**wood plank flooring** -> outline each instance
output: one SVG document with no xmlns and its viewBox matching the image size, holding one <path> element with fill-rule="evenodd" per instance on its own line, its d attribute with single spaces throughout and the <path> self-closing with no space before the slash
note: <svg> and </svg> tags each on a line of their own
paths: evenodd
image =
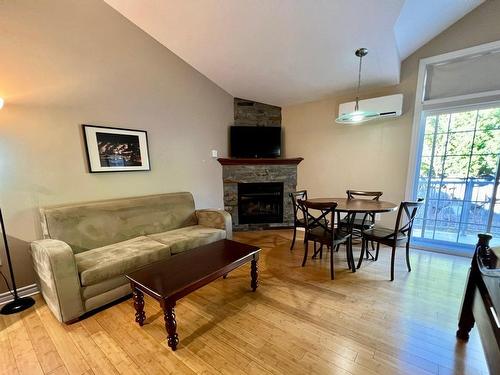
<svg viewBox="0 0 500 375">
<path fill-rule="evenodd" d="M 470 259 L 413 250 L 411 256 L 413 272 L 407 273 L 402 250 L 398 253 L 395 282 L 389 282 L 389 250 L 383 247 L 378 262 L 365 262 L 357 273 L 348 272 L 343 247 L 336 255 L 336 280 L 329 280 L 329 257 L 324 255 L 322 260 L 309 260 L 304 269 L 300 265 L 304 249 L 299 239 L 293 252 L 289 251 L 291 230 L 236 233 L 235 239 L 262 247 L 257 293 L 250 292 L 250 271 L 248 265 L 182 299 L 176 307 L 180 348 L 174 353 L 167 347 L 163 316 L 156 301 L 146 297 L 146 324 L 141 328 L 134 323 L 134 310 L 131 298 L 112 306 L 72 325 L 59 324 L 38 294 L 34 307 L 18 315 L 0 316 L 0 374 L 194 374 L 405 374 L 488 374 L 481 345 L 475 328 L 469 342 L 465 344 L 455 339 L 457 316 Z"/>
</svg>

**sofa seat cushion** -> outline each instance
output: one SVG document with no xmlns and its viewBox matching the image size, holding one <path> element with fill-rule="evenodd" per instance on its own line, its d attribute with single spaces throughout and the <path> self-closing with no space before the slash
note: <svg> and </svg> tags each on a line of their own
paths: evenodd
<svg viewBox="0 0 500 375">
<path fill-rule="evenodd" d="M 168 246 L 145 236 L 141 236 L 133 239 L 75 254 L 75 258 L 82 286 L 87 286 L 96 284 L 125 274 L 150 263 L 170 257 L 170 250 Z"/>
<path fill-rule="evenodd" d="M 176 254 L 207 244 L 226 238 L 226 232 L 223 230 L 199 225 L 195 225 L 155 234 L 148 235 L 149 238 L 167 245 L 170 249 L 172 254 Z"/>
<path fill-rule="evenodd" d="M 81 287 L 81 295 L 83 300 L 86 300 L 122 286 L 123 285 L 129 285 L 130 283 L 128 279 L 123 275 L 116 277 L 92 285 L 86 286 Z"/>
</svg>

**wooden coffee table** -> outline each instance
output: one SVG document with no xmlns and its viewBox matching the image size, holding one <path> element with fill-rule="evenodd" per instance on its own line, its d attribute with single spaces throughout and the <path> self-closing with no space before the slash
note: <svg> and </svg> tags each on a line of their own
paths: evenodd
<svg viewBox="0 0 500 375">
<path fill-rule="evenodd" d="M 259 256 L 260 248 L 230 240 L 221 240 L 216 242 L 196 248 L 174 256 L 166 260 L 153 263 L 126 275 L 130 282 L 133 293 L 135 312 L 135 320 L 141 327 L 144 323 L 146 316 L 144 310 L 144 293 L 159 301 L 164 313 L 165 325 L 168 334 L 167 338 L 168 346 L 175 351 L 179 342 L 175 312 L 174 308 L 177 300 L 221 277 L 225 277 L 227 273 L 250 261 L 251 265 L 251 290 L 256 291 L 258 284 L 258 270 L 257 263 Z"/>
</svg>

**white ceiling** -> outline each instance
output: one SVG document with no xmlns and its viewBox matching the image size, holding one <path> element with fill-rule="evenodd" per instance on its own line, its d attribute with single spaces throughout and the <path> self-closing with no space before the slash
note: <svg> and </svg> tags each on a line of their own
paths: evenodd
<svg viewBox="0 0 500 375">
<path fill-rule="evenodd" d="M 367 47 L 370 53 L 363 61 L 363 85 L 368 86 L 381 86 L 399 83 L 401 61 L 417 49 L 484 1 L 479 0 L 190 0 L 104 0 L 110 5 L 192 66 L 234 96 L 282 106 L 314 100 L 354 88 L 357 78 L 357 60 L 353 51 L 359 47 Z"/>
<path fill-rule="evenodd" d="M 394 32 L 400 55 L 403 60 L 427 42 L 485 1 L 486 0 L 406 0 L 404 4 L 399 17 L 394 27 Z"/>
</svg>

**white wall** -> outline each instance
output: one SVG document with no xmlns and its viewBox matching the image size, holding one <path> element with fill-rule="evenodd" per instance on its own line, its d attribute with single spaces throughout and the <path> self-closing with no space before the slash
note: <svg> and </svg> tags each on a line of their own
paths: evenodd
<svg viewBox="0 0 500 375">
<path fill-rule="evenodd" d="M 210 149 L 218 149 L 224 156 L 227 151 L 227 128 L 233 120 L 233 98 L 100 0 L 57 0 L 45 1 L 18 0 L 0 2 L 0 97 L 5 98 L 5 106 L 0 112 L 0 206 L 4 213 L 19 287 L 35 282 L 28 250 L 30 241 L 40 237 L 37 208 L 45 205 L 176 191 L 192 191 L 198 207 L 222 207 L 222 168 L 210 155 Z M 87 171 L 81 127 L 82 123 L 148 130 L 152 171 L 117 173 L 91 174 Z M 5 255 L 2 249 L 2 272 L 7 273 Z M 6 290 L 1 280 L 0 291 Z"/>
</svg>

